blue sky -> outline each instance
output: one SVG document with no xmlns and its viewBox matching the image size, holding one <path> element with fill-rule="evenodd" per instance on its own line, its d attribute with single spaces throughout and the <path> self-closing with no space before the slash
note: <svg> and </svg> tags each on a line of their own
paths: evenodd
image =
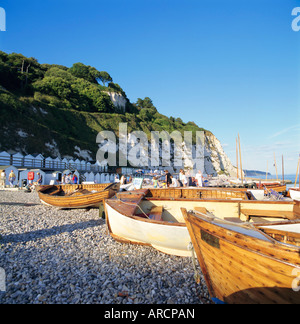
<svg viewBox="0 0 300 324">
<path fill-rule="evenodd" d="M 69 66 L 76 62 L 81 62 L 109 72 L 115 82 L 121 85 L 132 103 L 139 98 L 150 97 L 160 112 L 168 116 L 181 117 L 185 122 L 192 121 L 214 133 L 221 142 L 230 159 L 235 163 L 235 138 L 240 133 L 244 169 L 265 170 L 268 162 L 270 172 L 274 173 L 274 152 L 281 171 L 281 156 L 285 155 L 285 173 L 295 173 L 300 149 L 300 32 L 292 31 L 292 9 L 300 6 L 300 0 L 105 0 L 89 0 L 85 1 L 67 0 L 1 0 L 0 4 L 7 12 L 7 32 L 0 32 L 0 49 L 6 52 L 15 52 L 34 57 L 41 63 L 54 63 Z"/>
</svg>

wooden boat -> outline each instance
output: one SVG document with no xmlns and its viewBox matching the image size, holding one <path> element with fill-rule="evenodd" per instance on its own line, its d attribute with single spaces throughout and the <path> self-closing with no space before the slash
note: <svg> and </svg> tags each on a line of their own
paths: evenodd
<svg viewBox="0 0 300 324">
<path fill-rule="evenodd" d="M 300 200 L 300 189 L 298 188 L 290 188 L 289 191 L 290 197 L 294 200 Z"/>
<path fill-rule="evenodd" d="M 119 190 L 120 186 L 119 182 L 114 184 L 103 184 L 71 185 L 62 185 L 40 186 L 37 190 L 41 203 L 52 206 L 62 208 L 79 208 L 98 207 L 102 204 L 104 199 L 110 198 L 116 194 Z"/>
<path fill-rule="evenodd" d="M 189 210 L 196 208 L 204 208 L 218 215 L 229 218 L 234 218 L 241 221 L 257 221 L 261 214 L 266 215 L 265 221 L 281 218 L 286 219 L 294 219 L 293 211 L 294 203 L 291 201 L 264 201 L 250 200 L 249 193 L 245 191 L 224 189 L 192 189 L 171 188 L 167 189 L 145 189 L 122 193 L 124 192 L 119 193 L 111 199 L 106 199 L 104 204 L 106 219 L 109 231 L 112 237 L 121 242 L 147 245 L 151 246 L 164 253 L 180 256 L 191 256 L 188 246 L 190 239 L 181 211 L 182 206 Z"/>
<path fill-rule="evenodd" d="M 215 217 L 204 210 L 202 212 L 182 210 L 195 251 L 211 297 L 216 302 L 233 303 L 252 303 L 271 304 L 300 303 L 300 283 L 299 279 L 300 271 L 300 221 L 288 221 L 266 224 L 235 223 Z M 293 206 L 296 217 L 300 218 L 300 201 Z"/>
<path fill-rule="evenodd" d="M 286 184 L 282 184 L 278 182 L 265 182 L 261 181 L 263 182 L 256 182 L 257 188 L 260 189 L 265 189 L 265 190 L 267 194 L 271 189 L 279 193 L 285 193 L 287 191 L 287 187 Z"/>
</svg>

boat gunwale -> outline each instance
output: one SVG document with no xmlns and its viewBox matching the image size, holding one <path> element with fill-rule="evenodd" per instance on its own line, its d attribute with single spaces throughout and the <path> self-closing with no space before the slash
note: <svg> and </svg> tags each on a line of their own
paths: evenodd
<svg viewBox="0 0 300 324">
<path fill-rule="evenodd" d="M 187 215 L 191 214 L 195 217 L 199 219 L 204 223 L 217 227 L 222 231 L 228 231 L 233 232 L 237 235 L 235 237 L 239 236 L 239 235 L 247 237 L 247 241 L 250 241 L 255 244 L 260 244 L 264 245 L 264 248 L 269 248 L 275 246 L 286 252 L 296 253 L 297 252 L 300 256 L 300 246 L 296 246 L 291 244 L 281 242 L 276 240 L 267 234 L 262 231 L 259 227 L 264 226 L 272 226 L 271 224 L 247 223 L 236 223 L 226 220 L 224 220 L 215 216 L 206 215 L 197 211 L 186 211 Z M 291 265 L 292 264 L 285 261 L 260 252 L 252 248 L 249 248 L 249 246 L 238 244 L 230 234 L 226 234 L 226 238 L 215 231 L 213 233 L 208 229 L 202 229 L 205 231 L 218 238 L 236 246 L 240 248 L 245 249 L 254 253 L 258 253 L 266 257 Z M 244 228 L 250 230 L 256 231 L 264 236 L 268 240 L 265 240 L 236 231 L 233 229 L 220 226 L 221 223 L 231 225 L 235 228 Z M 300 224 L 300 221 L 284 221 L 279 224 L 289 224 L 293 223 Z M 194 221 L 188 220 L 192 223 L 197 226 L 197 225 Z M 300 269 L 300 259 L 299 261 L 299 265 L 297 265 Z M 280 225 L 274 222 L 273 225 Z M 187 222 L 186 217 L 185 220 Z"/>
<path fill-rule="evenodd" d="M 182 227 L 186 227 L 186 224 L 183 222 L 176 222 L 155 220 L 140 216 L 136 215 L 127 215 L 111 205 L 112 199 L 106 199 L 105 202 L 105 204 L 107 204 L 115 211 L 122 216 L 126 217 L 139 221 L 148 223 L 164 225 Z M 138 205 L 140 204 L 136 204 L 136 208 L 135 208 L 133 213 L 135 213 L 138 208 Z M 124 203 L 123 201 L 119 201 L 117 202 Z M 141 199 L 140 203 L 144 199 Z"/>
</svg>

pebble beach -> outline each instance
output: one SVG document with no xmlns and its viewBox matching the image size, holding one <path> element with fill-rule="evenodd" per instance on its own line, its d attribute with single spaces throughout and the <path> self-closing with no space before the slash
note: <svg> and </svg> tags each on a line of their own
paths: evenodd
<svg viewBox="0 0 300 324">
<path fill-rule="evenodd" d="M 37 193 L 26 193 L 22 191 L 0 191 L 0 266 L 5 272 L 6 291 L 0 293 L 0 304 L 206 304 L 210 303 L 208 292 L 202 274 L 199 285 L 195 280 L 192 259 L 166 255 L 155 250 L 151 247 L 119 243 L 110 237 L 104 220 L 100 218 L 98 209 L 60 210 L 40 204 Z"/>
</svg>

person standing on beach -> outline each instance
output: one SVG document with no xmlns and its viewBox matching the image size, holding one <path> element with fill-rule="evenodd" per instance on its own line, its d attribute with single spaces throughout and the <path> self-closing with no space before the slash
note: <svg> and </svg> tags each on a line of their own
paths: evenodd
<svg viewBox="0 0 300 324">
<path fill-rule="evenodd" d="M 14 173 L 12 169 L 9 175 L 9 177 L 10 187 L 13 188 L 15 179 L 16 179 L 16 175 Z"/>
<path fill-rule="evenodd" d="M 197 182 L 197 187 L 203 187 L 203 176 L 201 171 L 199 170 L 196 176 L 195 177 L 195 178 Z"/>
<path fill-rule="evenodd" d="M 40 172 L 37 172 L 38 180 L 37 178 L 37 183 L 38 185 L 42 185 L 43 179 L 42 174 L 41 176 Z"/>
<path fill-rule="evenodd" d="M 4 188 L 5 188 L 6 181 L 6 177 L 5 170 L 3 170 L 1 171 L 0 180 L 0 186 Z"/>
<path fill-rule="evenodd" d="M 181 186 L 186 187 L 187 187 L 188 183 L 187 177 L 186 176 L 184 170 L 180 169 L 182 170 L 180 170 L 179 179 Z"/>
<path fill-rule="evenodd" d="M 166 182 L 168 189 L 172 183 L 172 176 L 168 170 L 165 170 L 166 178 Z"/>
</svg>

